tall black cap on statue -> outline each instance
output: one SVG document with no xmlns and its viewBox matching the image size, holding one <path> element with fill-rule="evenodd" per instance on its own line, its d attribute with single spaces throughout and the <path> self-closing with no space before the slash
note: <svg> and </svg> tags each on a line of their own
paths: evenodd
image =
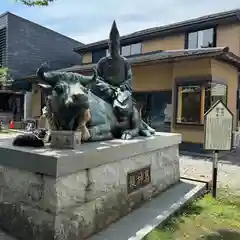
<svg viewBox="0 0 240 240">
<path fill-rule="evenodd" d="M 116 21 L 114 20 L 110 31 L 109 38 L 109 51 L 110 55 L 114 56 L 115 55 L 119 55 L 120 53 L 120 37 L 118 29 L 116 23 Z"/>
</svg>

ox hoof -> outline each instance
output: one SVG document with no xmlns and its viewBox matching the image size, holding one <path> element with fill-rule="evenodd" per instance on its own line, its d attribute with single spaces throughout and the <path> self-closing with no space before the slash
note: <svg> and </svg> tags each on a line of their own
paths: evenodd
<svg viewBox="0 0 240 240">
<path fill-rule="evenodd" d="M 156 130 L 150 127 L 148 128 L 150 129 L 148 129 L 151 135 L 155 135 L 156 131 Z"/>
<path fill-rule="evenodd" d="M 123 133 L 121 137 L 122 140 L 129 140 L 133 138 L 132 134 L 129 132 L 127 131 Z"/>
<path fill-rule="evenodd" d="M 141 130 L 140 133 L 141 136 L 148 137 L 152 136 L 151 132 L 148 130 Z"/>
</svg>

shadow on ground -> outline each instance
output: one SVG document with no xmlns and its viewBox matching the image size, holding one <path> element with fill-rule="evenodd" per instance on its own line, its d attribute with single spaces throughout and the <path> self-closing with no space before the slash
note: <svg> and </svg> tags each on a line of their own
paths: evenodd
<svg viewBox="0 0 240 240">
<path fill-rule="evenodd" d="M 238 148 L 231 151 L 224 152 L 220 152 L 219 157 L 219 162 L 223 164 L 226 164 L 240 166 L 240 148 Z M 180 155 L 183 156 L 190 157 L 195 160 L 202 160 L 210 162 L 212 162 L 212 158 L 211 154 L 207 155 L 203 155 L 195 153 L 187 152 L 180 152 Z"/>
<path fill-rule="evenodd" d="M 198 240 L 239 240 L 240 238 L 240 232 L 238 231 L 223 229 L 221 229 L 217 231 L 216 232 L 205 235 L 200 237 Z"/>
<path fill-rule="evenodd" d="M 240 149 L 239 148 L 232 151 L 226 155 L 220 158 L 220 161 L 221 163 L 233 165 L 240 166 Z"/>
</svg>

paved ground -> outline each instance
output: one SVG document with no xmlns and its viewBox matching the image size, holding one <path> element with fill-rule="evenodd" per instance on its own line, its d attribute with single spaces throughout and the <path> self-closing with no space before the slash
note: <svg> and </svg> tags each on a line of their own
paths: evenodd
<svg viewBox="0 0 240 240">
<path fill-rule="evenodd" d="M 0 232 L 0 240 L 16 240 L 16 239 L 11 237 L 5 233 L 1 231 Z"/>
</svg>

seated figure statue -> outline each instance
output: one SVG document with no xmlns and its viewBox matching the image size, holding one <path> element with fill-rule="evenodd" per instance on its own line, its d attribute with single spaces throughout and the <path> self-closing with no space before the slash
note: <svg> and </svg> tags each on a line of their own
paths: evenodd
<svg viewBox="0 0 240 240">
<path fill-rule="evenodd" d="M 45 120 L 46 124 L 42 124 L 49 127 L 47 137 L 49 140 L 51 137 L 51 131 L 80 131 L 82 134 L 82 141 L 99 141 L 116 138 L 120 138 L 126 140 L 131 139 L 139 135 L 146 136 L 151 136 L 155 131 L 142 121 L 138 111 L 132 99 L 132 89 L 131 85 L 132 75 L 128 61 L 119 54 L 120 44 L 118 30 L 114 21 L 110 35 L 109 48 L 109 55 L 98 62 L 97 67 L 92 76 L 86 76 L 76 73 L 69 72 L 51 71 L 47 63 L 42 64 L 37 73 L 38 78 L 41 86 L 51 88 L 52 92 L 48 97 L 44 114 L 41 120 Z M 20 146 L 33 146 L 37 147 L 44 146 L 42 140 L 46 135 L 44 129 L 40 131 L 35 131 L 31 134 L 20 135 L 14 140 L 13 145 Z"/>
<path fill-rule="evenodd" d="M 116 25 L 116 22 L 114 21 L 110 32 L 109 39 L 109 52 L 107 56 L 100 59 L 98 63 L 96 68 L 97 72 L 97 80 L 95 84 L 91 87 L 91 91 L 96 95 L 111 104 L 113 103 L 115 98 L 114 89 L 119 89 L 127 95 L 129 92 L 132 96 L 132 73 L 130 65 L 127 59 L 120 55 L 120 39 L 119 32 Z M 155 130 L 148 126 L 145 122 L 141 120 L 139 128 L 139 134 L 145 136 L 150 136 L 154 134 Z"/>
</svg>

